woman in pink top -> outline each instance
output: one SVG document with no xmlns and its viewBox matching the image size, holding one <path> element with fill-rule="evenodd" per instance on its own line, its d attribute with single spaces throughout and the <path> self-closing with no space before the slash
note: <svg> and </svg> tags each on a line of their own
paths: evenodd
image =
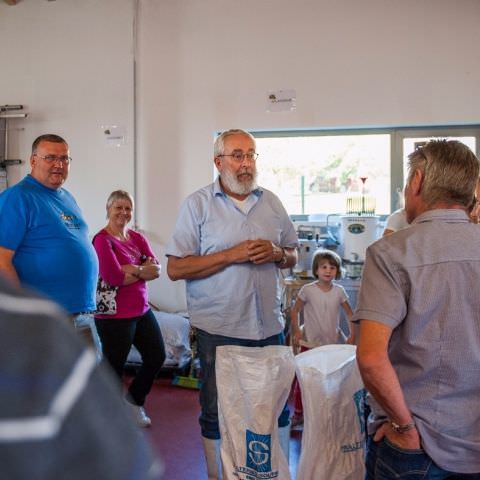
<svg viewBox="0 0 480 480">
<path fill-rule="evenodd" d="M 142 356 L 142 365 L 128 388 L 127 401 L 131 406 L 139 426 L 150 426 L 151 422 L 143 407 L 147 395 L 150 391 L 154 380 L 165 359 L 165 349 L 163 339 L 156 319 L 148 304 L 147 281 L 159 278 L 160 266 L 145 237 L 128 227 L 133 211 L 133 199 L 128 192 L 118 190 L 111 193 L 107 201 L 107 225 L 95 235 L 93 243 L 99 259 L 99 269 L 101 278 L 109 285 L 118 287 L 116 298 L 116 314 L 95 314 L 95 321 L 102 344 L 103 354 L 121 380 L 125 363 L 133 343 Z"/>
</svg>

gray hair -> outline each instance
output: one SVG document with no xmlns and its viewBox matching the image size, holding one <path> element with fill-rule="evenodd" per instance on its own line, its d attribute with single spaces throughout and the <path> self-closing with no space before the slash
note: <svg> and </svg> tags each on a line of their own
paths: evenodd
<svg viewBox="0 0 480 480">
<path fill-rule="evenodd" d="M 107 212 L 109 211 L 108 210 L 112 205 L 115 201 L 125 199 L 129 201 L 131 205 L 131 206 L 133 210 L 134 205 L 134 201 L 132 195 L 126 191 L 122 190 L 117 190 L 112 192 L 109 196 L 107 200 L 106 207 Z"/>
<path fill-rule="evenodd" d="M 440 202 L 450 205 L 458 204 L 468 208 L 472 204 L 479 175 L 480 166 L 477 157 L 465 144 L 455 140 L 432 140 L 410 154 L 408 158 L 408 182 L 409 184 L 418 168 L 423 174 L 421 197 L 426 206 L 430 208 Z"/>
<path fill-rule="evenodd" d="M 231 129 L 226 131 L 225 131 L 218 136 L 215 140 L 214 145 L 214 157 L 216 157 L 224 154 L 224 141 L 226 137 L 233 135 L 243 135 L 249 137 L 253 142 L 256 148 L 256 143 L 255 139 L 252 134 L 244 130 L 240 129 Z"/>
</svg>

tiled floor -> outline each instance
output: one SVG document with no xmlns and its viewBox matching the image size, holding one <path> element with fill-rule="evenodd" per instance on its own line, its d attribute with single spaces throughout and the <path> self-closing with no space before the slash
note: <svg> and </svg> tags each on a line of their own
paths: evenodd
<svg viewBox="0 0 480 480">
<path fill-rule="evenodd" d="M 198 422 L 199 407 L 198 402 L 198 390 L 193 390 L 172 386 L 169 378 L 157 379 L 145 406 L 147 413 L 152 418 L 152 427 L 147 430 L 154 446 L 163 460 L 166 469 L 164 478 L 170 480 L 201 480 L 206 479 L 206 472 Z M 292 479 L 295 479 L 301 441 L 301 432 L 292 432 L 290 443 L 290 468 Z"/>
</svg>

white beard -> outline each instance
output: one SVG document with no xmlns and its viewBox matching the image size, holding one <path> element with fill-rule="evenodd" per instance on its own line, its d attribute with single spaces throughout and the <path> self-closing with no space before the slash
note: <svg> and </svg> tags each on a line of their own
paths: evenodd
<svg viewBox="0 0 480 480">
<path fill-rule="evenodd" d="M 239 195 L 247 195 L 257 188 L 257 174 L 256 169 L 252 169 L 250 179 L 240 182 L 237 178 L 237 176 L 230 171 L 226 169 L 221 175 L 221 180 L 224 187 L 233 193 Z"/>
</svg>

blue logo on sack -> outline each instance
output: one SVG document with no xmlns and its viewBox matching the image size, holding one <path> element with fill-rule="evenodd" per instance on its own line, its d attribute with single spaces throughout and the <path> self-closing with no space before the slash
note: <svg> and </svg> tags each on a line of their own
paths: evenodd
<svg viewBox="0 0 480 480">
<path fill-rule="evenodd" d="M 263 435 L 255 433 L 247 429 L 246 432 L 246 449 L 247 455 L 246 462 L 246 466 L 257 472 L 267 472 L 271 471 L 271 435 Z"/>
<path fill-rule="evenodd" d="M 364 417 L 365 413 L 365 397 L 366 393 L 365 389 L 361 389 L 354 393 L 353 398 L 356 407 L 360 428 L 361 434 L 365 434 L 365 421 Z"/>
</svg>

